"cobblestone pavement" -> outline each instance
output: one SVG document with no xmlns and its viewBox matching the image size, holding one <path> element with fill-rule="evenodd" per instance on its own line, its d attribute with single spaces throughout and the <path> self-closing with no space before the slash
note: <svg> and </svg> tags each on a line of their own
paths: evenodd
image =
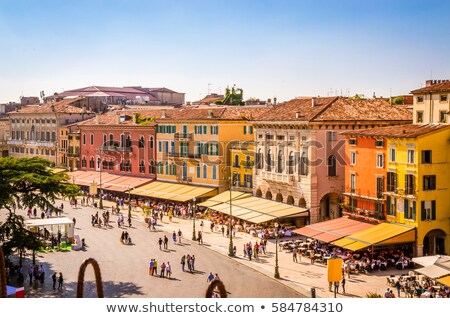
<svg viewBox="0 0 450 318">
<path fill-rule="evenodd" d="M 230 293 L 229 297 L 265 297 L 274 298 L 311 296 L 311 288 L 315 288 L 316 298 L 333 298 L 335 293 L 329 291 L 326 265 L 318 263 L 312 264 L 309 258 L 303 257 L 295 264 L 290 253 L 279 251 L 279 267 L 280 279 L 273 278 L 275 269 L 275 241 L 269 240 L 267 248 L 267 255 L 260 256 L 259 260 L 250 261 L 243 256 L 243 245 L 250 241 L 254 243 L 258 240 L 246 233 L 238 232 L 233 240 L 237 250 L 237 256 L 233 258 L 227 256 L 229 248 L 229 238 L 222 236 L 222 232 L 210 232 L 209 221 L 205 221 L 202 246 L 192 240 L 193 220 L 173 218 L 171 223 L 165 215 L 162 223 L 158 222 L 157 232 L 147 229 L 142 214 L 138 211 L 132 211 L 132 228 L 125 227 L 136 244 L 129 246 L 120 244 L 119 239 L 122 229 L 117 229 L 116 216 L 112 216 L 111 228 L 94 228 L 90 225 L 91 215 L 97 210 L 91 207 L 72 209 L 68 207 L 68 202 L 63 202 L 66 206 L 65 215 L 71 218 L 76 216 L 76 233 L 85 238 L 88 246 L 85 251 L 58 252 L 39 254 L 37 261 L 44 264 L 48 272 L 64 270 L 67 283 L 62 291 L 52 290 L 50 277 L 42 288 L 39 283 L 25 284 L 27 295 L 38 297 L 74 297 L 79 264 L 87 257 L 98 259 L 101 267 L 106 297 L 203 297 L 206 286 L 206 277 L 209 271 L 219 272 Z M 390 275 L 399 275 L 409 271 L 396 269 L 368 274 L 356 274 L 346 279 L 346 293 L 339 292 L 336 297 L 365 297 L 368 292 L 376 292 L 383 295 L 387 288 L 386 277 Z M 169 261 L 175 271 L 171 280 L 166 280 L 161 284 L 161 279 L 147 276 L 148 260 L 155 257 L 160 261 Z M 200 270 L 194 274 L 181 272 L 179 258 L 184 254 L 195 254 Z M 94 276 L 89 268 L 86 275 L 85 297 L 95 297 Z M 169 249 L 160 251 L 156 240 L 165 235 L 169 238 Z M 182 244 L 173 244 L 171 238 L 173 231 L 182 230 L 183 235 Z M 199 219 L 195 223 L 196 231 L 201 230 Z M 112 202 L 104 201 L 105 208 L 111 206 Z M 121 212 L 126 216 L 128 212 L 126 206 Z"/>
</svg>

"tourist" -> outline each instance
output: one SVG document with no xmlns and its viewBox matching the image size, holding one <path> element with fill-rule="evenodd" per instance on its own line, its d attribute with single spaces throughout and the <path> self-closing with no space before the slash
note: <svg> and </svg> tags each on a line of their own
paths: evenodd
<svg viewBox="0 0 450 318">
<path fill-rule="evenodd" d="M 211 271 L 207 278 L 207 282 L 210 283 L 214 278 L 215 277 L 212 273 Z"/>
<path fill-rule="evenodd" d="M 160 277 L 163 278 L 165 277 L 165 274 L 166 264 L 163 262 L 160 267 L 161 267 L 160 273 Z"/>
<path fill-rule="evenodd" d="M 182 233 L 180 229 L 178 231 L 178 239 L 180 245 L 181 243 L 181 241 Z"/>
<path fill-rule="evenodd" d="M 297 262 L 296 263 L 298 262 L 297 256 L 298 252 L 296 245 L 293 249 L 293 262 Z"/>
<path fill-rule="evenodd" d="M 164 235 L 164 241 L 163 239 L 164 245 L 164 249 L 168 249 L 168 239 L 166 235 Z"/>
<path fill-rule="evenodd" d="M 58 284 L 58 289 L 62 289 L 63 285 L 63 276 L 61 272 L 59 273 Z"/>
<path fill-rule="evenodd" d="M 53 286 L 53 290 L 54 290 L 56 289 L 57 275 L 55 271 L 52 275 Z"/>
<path fill-rule="evenodd" d="M 184 254 L 181 258 L 181 263 L 182 271 L 184 272 L 185 270 L 186 258 Z"/>
<path fill-rule="evenodd" d="M 162 238 L 159 238 L 158 241 L 160 251 L 162 249 L 162 245 L 163 241 Z"/>
<path fill-rule="evenodd" d="M 345 284 L 346 282 L 345 277 L 344 275 L 341 282 L 343 293 L 344 295 L 345 293 Z"/>
<path fill-rule="evenodd" d="M 169 280 L 171 277 L 171 266 L 169 262 L 168 261 L 165 268 L 166 272 L 166 276 Z"/>
<path fill-rule="evenodd" d="M 173 243 L 176 244 L 177 238 L 176 232 L 174 230 L 172 235 Z"/>
</svg>

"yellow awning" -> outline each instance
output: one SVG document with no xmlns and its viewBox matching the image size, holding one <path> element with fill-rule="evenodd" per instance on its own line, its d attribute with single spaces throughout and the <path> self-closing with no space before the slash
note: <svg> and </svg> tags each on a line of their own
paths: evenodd
<svg viewBox="0 0 450 318">
<path fill-rule="evenodd" d="M 64 168 L 52 168 L 51 171 L 55 174 L 61 173 L 63 172 L 67 172 L 68 170 Z"/>
<path fill-rule="evenodd" d="M 234 217 L 257 224 L 280 218 L 288 217 L 294 215 L 307 216 L 307 210 L 303 208 L 298 207 L 278 202 L 251 196 L 249 194 L 242 192 L 242 197 L 237 196 L 239 194 L 234 191 L 230 194 L 236 198 L 231 200 L 231 215 Z M 230 202 L 229 198 L 230 192 L 226 191 L 226 195 L 220 194 L 199 205 L 210 207 L 212 209 L 225 214 L 230 215 Z M 228 200 L 225 199 L 228 195 Z M 223 204 L 218 202 L 223 201 Z"/>
<path fill-rule="evenodd" d="M 437 279 L 438 282 L 445 285 L 450 287 L 450 275 Z"/>
<path fill-rule="evenodd" d="M 230 200 L 230 191 L 225 191 L 211 198 L 206 201 L 199 204 L 201 206 L 207 207 L 211 207 L 222 203 L 229 202 Z M 231 201 L 244 198 L 250 197 L 253 195 L 250 193 L 243 192 L 237 191 L 231 191 Z"/>
<path fill-rule="evenodd" d="M 351 235 L 333 242 L 332 244 L 347 249 L 355 251 L 373 245 L 388 245 L 401 243 L 414 242 L 415 240 L 415 228 L 401 224 L 395 223 L 382 223 L 355 233 Z"/>
<path fill-rule="evenodd" d="M 130 194 L 144 196 L 168 200 L 183 202 L 189 201 L 195 198 L 200 198 L 214 195 L 218 192 L 216 188 L 211 188 L 196 186 L 187 185 L 164 182 L 155 181 L 150 183 L 132 190 Z"/>
</svg>

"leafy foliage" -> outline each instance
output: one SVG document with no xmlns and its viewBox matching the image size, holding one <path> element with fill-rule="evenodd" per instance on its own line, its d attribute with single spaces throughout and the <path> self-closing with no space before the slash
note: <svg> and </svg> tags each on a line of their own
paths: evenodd
<svg viewBox="0 0 450 318">
<path fill-rule="evenodd" d="M 215 104 L 220 105 L 244 105 L 243 98 L 243 92 L 242 88 L 238 88 L 234 87 L 237 85 L 232 85 L 234 86 L 230 89 L 229 87 L 226 88 L 224 98 L 223 100 L 219 100 L 215 102 Z"/>
</svg>

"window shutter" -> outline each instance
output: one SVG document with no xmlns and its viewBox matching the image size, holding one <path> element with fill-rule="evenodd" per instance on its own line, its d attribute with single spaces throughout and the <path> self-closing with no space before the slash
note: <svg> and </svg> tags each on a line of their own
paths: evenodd
<svg viewBox="0 0 450 318">
<path fill-rule="evenodd" d="M 412 213 L 411 218 L 414 220 L 416 220 L 416 201 L 413 201 L 412 204 Z"/>
<path fill-rule="evenodd" d="M 408 200 L 406 199 L 404 199 L 404 216 L 407 216 L 408 214 Z"/>
<path fill-rule="evenodd" d="M 386 208 L 387 214 L 390 214 L 391 210 L 391 198 L 392 197 L 388 196 L 386 198 Z"/>
<path fill-rule="evenodd" d="M 243 126 L 243 131 L 244 135 L 247 134 L 247 126 Z"/>
<path fill-rule="evenodd" d="M 249 126 L 249 133 L 252 134 L 253 134 L 253 126 Z"/>
<path fill-rule="evenodd" d="M 432 220 L 436 220 L 436 202 L 437 201 L 433 200 L 431 202 L 432 205 L 431 210 L 431 218 Z"/>
<path fill-rule="evenodd" d="M 421 221 L 424 221 L 426 218 L 425 203 L 425 201 L 421 201 Z"/>
</svg>

